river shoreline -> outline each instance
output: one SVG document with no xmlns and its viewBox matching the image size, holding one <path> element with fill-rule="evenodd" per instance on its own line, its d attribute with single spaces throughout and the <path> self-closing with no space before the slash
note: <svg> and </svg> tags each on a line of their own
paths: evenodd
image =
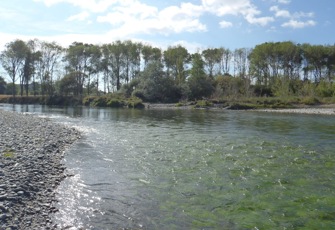
<svg viewBox="0 0 335 230">
<path fill-rule="evenodd" d="M 287 113 L 304 114 L 335 115 L 335 104 L 316 105 L 314 106 L 298 106 L 294 108 L 288 108 L 282 109 L 284 108 L 268 109 L 269 108 L 261 109 L 250 109 L 236 108 L 232 108 L 229 106 L 226 107 L 222 106 L 212 106 L 195 108 L 194 105 L 190 105 L 176 106 L 176 104 L 164 104 L 156 103 L 152 104 L 148 103 L 144 105 L 146 109 L 198 109 L 219 110 L 238 110 L 255 111 L 259 112 L 276 113 Z"/>
<path fill-rule="evenodd" d="M 310 107 L 308 108 L 304 108 L 286 109 L 264 109 L 254 110 L 259 112 L 276 113 L 280 113 L 299 114 L 304 114 L 323 115 L 335 115 L 335 108 L 326 108 L 314 107 Z"/>
<path fill-rule="evenodd" d="M 80 138 L 80 134 L 77 130 L 31 115 L 0 110 L 0 207 L 0 229 L 57 229 L 57 227 L 52 221 L 52 214 L 58 210 L 55 207 L 55 190 L 60 183 L 66 176 L 65 167 L 62 163 L 64 152 L 66 148 Z"/>
</svg>

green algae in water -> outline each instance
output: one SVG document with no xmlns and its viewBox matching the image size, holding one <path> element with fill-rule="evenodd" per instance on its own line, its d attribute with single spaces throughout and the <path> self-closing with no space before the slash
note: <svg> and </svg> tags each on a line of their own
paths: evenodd
<svg viewBox="0 0 335 230">
<path fill-rule="evenodd" d="M 248 145 L 248 149 L 230 148 L 225 153 L 212 149 L 211 155 L 201 152 L 188 154 L 187 163 L 182 161 L 173 166 L 173 175 L 177 182 L 172 186 L 168 179 L 165 183 L 159 183 L 161 195 L 168 189 L 169 196 L 161 197 L 157 194 L 161 210 L 168 213 L 174 210 L 173 214 L 161 219 L 161 223 L 169 224 L 173 218 L 179 218 L 183 216 L 185 223 L 191 223 L 188 227 L 198 229 L 312 229 L 318 226 L 329 228 L 335 228 L 335 187 L 332 179 L 335 174 L 329 174 L 329 168 L 335 164 L 331 156 L 325 156 L 320 153 L 316 153 L 312 156 L 301 146 L 296 147 L 285 145 L 279 146 L 274 143 L 264 143 Z"/>
</svg>

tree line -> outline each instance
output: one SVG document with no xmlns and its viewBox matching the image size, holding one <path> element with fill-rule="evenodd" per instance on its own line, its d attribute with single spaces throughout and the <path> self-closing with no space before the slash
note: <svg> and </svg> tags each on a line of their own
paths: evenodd
<svg viewBox="0 0 335 230">
<path fill-rule="evenodd" d="M 182 45 L 170 46 L 165 50 L 146 44 L 129 40 L 123 41 L 118 40 L 108 44 L 98 45 L 73 42 L 67 49 L 54 42 L 46 42 L 35 39 L 26 42 L 18 39 L 8 43 L 0 55 L 0 63 L 4 70 L 5 76 L 0 76 L 0 94 L 25 95 L 73 95 L 80 96 L 118 93 L 128 96 L 136 96 L 146 101 L 155 102 L 172 102 L 205 98 L 243 97 L 256 96 L 318 96 L 327 97 L 334 96 L 335 90 L 334 82 L 335 64 L 335 45 L 327 45 L 296 44 L 290 41 L 280 42 L 269 42 L 257 45 L 253 48 L 242 48 L 231 50 L 223 47 L 217 48 L 208 48 L 192 54 Z"/>
</svg>

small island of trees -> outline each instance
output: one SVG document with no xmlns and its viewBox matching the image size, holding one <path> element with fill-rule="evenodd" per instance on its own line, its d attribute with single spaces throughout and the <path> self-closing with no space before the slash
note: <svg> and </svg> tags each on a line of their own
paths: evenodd
<svg viewBox="0 0 335 230">
<path fill-rule="evenodd" d="M 37 98 L 41 103 L 41 98 L 49 100 L 51 104 L 64 103 L 65 98 L 76 98 L 79 104 L 102 106 L 122 105 L 114 98 L 121 98 L 154 103 L 183 103 L 200 100 L 205 100 L 210 102 L 240 102 L 256 104 L 263 106 L 275 103 L 279 106 L 286 106 L 293 103 L 313 104 L 318 103 L 335 103 L 335 45 L 325 45 L 297 44 L 291 41 L 279 42 L 269 42 L 257 45 L 253 48 L 241 48 L 233 50 L 222 47 L 205 49 L 192 54 L 182 45 L 170 46 L 165 50 L 145 44 L 128 40 L 124 41 L 119 40 L 108 44 L 97 45 L 74 42 L 66 49 L 55 42 L 46 42 L 35 39 L 28 41 L 17 40 L 7 43 L 0 56 L 0 64 L 3 68 L 0 78 L 0 94 L 9 96 L 2 96 L 2 102 L 19 98 L 26 98 L 27 103 Z"/>
</svg>

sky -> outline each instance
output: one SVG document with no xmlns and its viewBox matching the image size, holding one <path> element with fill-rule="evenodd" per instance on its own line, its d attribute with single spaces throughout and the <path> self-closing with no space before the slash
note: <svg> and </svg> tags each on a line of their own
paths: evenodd
<svg viewBox="0 0 335 230">
<path fill-rule="evenodd" d="M 168 0 L 164 1 L 156 0 L 0 0 L 0 50 L 3 50 L 5 44 L 16 39 L 28 40 L 36 38 L 45 41 L 54 41 L 65 47 L 76 41 L 85 43 L 98 44 L 111 43 L 117 40 L 125 41 L 129 39 L 135 42 L 140 42 L 164 49 L 179 44 L 185 47 L 191 52 L 196 52 L 203 49 L 223 47 L 233 50 L 237 48 L 252 48 L 257 45 L 266 42 L 291 41 L 297 43 L 306 43 L 322 45 L 335 44 L 335 0 Z"/>
</svg>

